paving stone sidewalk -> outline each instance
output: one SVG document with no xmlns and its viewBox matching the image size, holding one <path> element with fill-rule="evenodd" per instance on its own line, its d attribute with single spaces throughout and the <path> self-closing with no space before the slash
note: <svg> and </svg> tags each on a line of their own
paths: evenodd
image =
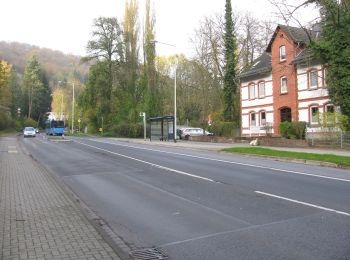
<svg viewBox="0 0 350 260">
<path fill-rule="evenodd" d="M 12 137 L 0 137 L 0 259 L 115 259 L 119 259 L 115 252 L 103 239 L 90 222 L 86 218 L 77 206 L 56 181 L 51 174 L 41 167 L 29 156 L 22 151 L 16 138 Z"/>
</svg>

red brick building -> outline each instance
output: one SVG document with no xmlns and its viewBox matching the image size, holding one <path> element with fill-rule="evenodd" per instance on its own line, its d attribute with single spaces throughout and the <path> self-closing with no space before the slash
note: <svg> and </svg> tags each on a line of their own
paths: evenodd
<svg viewBox="0 0 350 260">
<path fill-rule="evenodd" d="M 309 131 L 314 130 L 319 127 L 318 115 L 324 111 L 331 112 L 335 110 L 330 101 L 324 78 L 325 74 L 324 65 L 318 60 L 313 57 L 311 50 L 306 47 L 309 42 L 309 37 L 318 37 L 318 31 L 308 31 L 308 33 L 302 29 L 283 25 L 278 25 L 266 50 L 259 58 L 254 61 L 252 66 L 240 75 L 242 135 L 247 136 L 265 135 L 268 132 L 278 136 L 278 129 L 280 122 L 287 121 L 304 121 L 308 123 Z"/>
</svg>

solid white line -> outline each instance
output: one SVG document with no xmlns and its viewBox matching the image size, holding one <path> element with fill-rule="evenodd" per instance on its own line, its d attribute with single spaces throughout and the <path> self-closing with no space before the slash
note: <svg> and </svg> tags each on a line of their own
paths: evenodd
<svg viewBox="0 0 350 260">
<path fill-rule="evenodd" d="M 347 216 L 350 216 L 350 213 L 344 212 L 329 208 L 324 207 L 309 203 L 296 200 L 287 198 L 285 197 L 280 196 L 268 193 L 259 191 L 255 191 L 255 193 L 256 193 L 267 196 L 284 200 L 292 202 L 303 205 L 316 208 L 319 209 L 332 212 L 335 213 Z"/>
<path fill-rule="evenodd" d="M 98 147 L 75 141 L 77 143 L 106 152 L 122 157 L 132 160 L 134 160 L 142 163 L 147 164 L 160 169 L 176 173 L 187 176 L 203 180 L 211 182 L 216 182 L 215 180 L 188 173 L 174 169 L 163 166 L 149 162 L 135 158 L 121 154 L 117 153 L 104 149 Z"/>
<path fill-rule="evenodd" d="M 314 177 L 333 180 L 345 182 L 350 182 L 350 179 L 346 179 L 326 176 L 308 173 L 296 171 L 286 170 L 283 169 L 264 166 L 261 166 L 252 164 L 242 163 L 224 160 L 205 157 L 172 152 L 165 151 L 154 149 L 139 147 L 127 145 L 116 143 L 106 142 L 92 139 L 88 139 L 91 141 L 108 144 L 119 146 L 132 148 L 137 149 L 150 151 L 176 155 L 184 156 L 192 158 L 201 159 L 219 162 L 238 165 L 251 167 L 270 170 L 282 172 L 287 173 L 291 173 L 301 175 Z"/>
</svg>

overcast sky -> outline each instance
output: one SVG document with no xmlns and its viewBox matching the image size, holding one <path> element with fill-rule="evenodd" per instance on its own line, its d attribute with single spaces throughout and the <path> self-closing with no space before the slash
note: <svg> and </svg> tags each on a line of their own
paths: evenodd
<svg viewBox="0 0 350 260">
<path fill-rule="evenodd" d="M 110 17 L 115 16 L 122 22 L 125 0 L 5 0 L 1 3 L 0 28 L 0 41 L 15 41 L 35 45 L 78 55 L 84 55 L 86 43 L 90 38 L 93 20 L 99 16 Z M 220 12 L 224 12 L 225 0 L 152 0 L 156 14 L 156 40 L 169 43 L 177 46 L 177 52 L 189 54 L 191 47 L 189 41 L 190 37 L 202 18 L 205 16 Z M 232 0 L 233 11 L 250 12 L 261 18 L 275 20 L 277 11 L 268 0 Z M 174 53 L 174 49 L 170 47 L 157 45 L 158 54 L 169 54 Z M 143 20 L 143 13 L 145 6 L 145 0 L 139 0 L 140 20 Z"/>
</svg>

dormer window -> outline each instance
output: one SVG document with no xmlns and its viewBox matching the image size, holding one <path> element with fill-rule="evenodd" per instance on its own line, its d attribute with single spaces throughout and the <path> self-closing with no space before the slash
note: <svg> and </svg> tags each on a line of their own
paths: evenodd
<svg viewBox="0 0 350 260">
<path fill-rule="evenodd" d="M 280 61 L 285 61 L 286 59 L 286 49 L 284 45 L 282 45 L 281 47 L 280 45 L 279 52 Z"/>
</svg>

